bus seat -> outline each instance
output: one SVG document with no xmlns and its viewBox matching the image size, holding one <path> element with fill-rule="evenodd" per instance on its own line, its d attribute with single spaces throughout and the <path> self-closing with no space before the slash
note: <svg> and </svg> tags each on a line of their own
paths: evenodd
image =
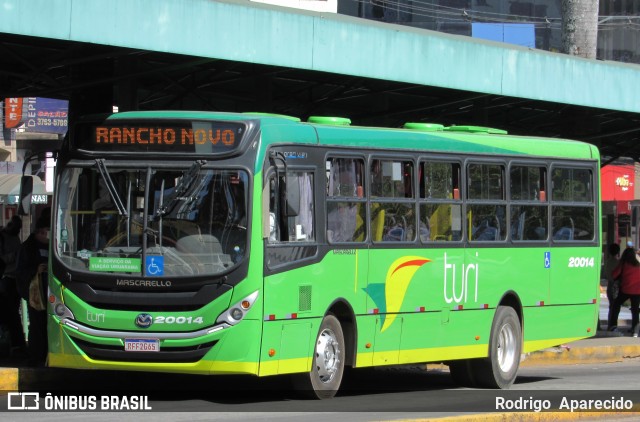
<svg viewBox="0 0 640 422">
<path fill-rule="evenodd" d="M 494 241 L 498 239 L 498 229 L 494 227 L 490 226 L 487 226 L 477 231 L 480 231 L 476 233 L 476 235 L 475 240 L 482 241 Z"/>
<path fill-rule="evenodd" d="M 389 229 L 388 229 L 387 233 L 383 236 L 383 240 L 388 241 L 404 241 L 405 239 L 405 232 L 404 228 L 397 226 L 396 226 Z"/>
<path fill-rule="evenodd" d="M 181 238 L 176 242 L 176 247 L 179 251 L 187 253 L 206 254 L 223 254 L 221 243 L 215 236 L 209 235 L 189 235 Z"/>
<path fill-rule="evenodd" d="M 385 209 L 380 209 L 375 217 L 372 221 L 372 225 L 373 241 L 381 241 L 383 237 L 384 230 L 385 214 Z"/>
<path fill-rule="evenodd" d="M 365 228 L 364 221 L 361 216 L 359 212 L 356 212 L 356 227 L 355 232 L 353 237 L 353 241 L 360 242 L 364 241 L 365 233 Z M 357 204 L 356 206 L 358 210 L 359 210 L 362 205 L 363 207 L 363 204 Z"/>
</svg>

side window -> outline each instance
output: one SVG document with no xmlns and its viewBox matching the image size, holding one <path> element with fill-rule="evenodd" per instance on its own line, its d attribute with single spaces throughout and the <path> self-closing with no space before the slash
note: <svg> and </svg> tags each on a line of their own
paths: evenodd
<svg viewBox="0 0 640 422">
<path fill-rule="evenodd" d="M 286 175 L 280 172 L 279 176 L 273 175 L 269 180 L 269 220 L 268 239 L 270 243 L 279 242 L 307 242 L 315 240 L 314 183 L 314 175 L 311 171 L 288 171 Z"/>
<path fill-rule="evenodd" d="M 366 206 L 364 184 L 364 158 L 353 158 L 333 157 L 328 159 L 326 163 L 327 179 L 327 239 L 330 243 L 353 242 L 363 242 L 366 238 Z"/>
<path fill-rule="evenodd" d="M 593 174 L 592 169 L 564 167 L 554 167 L 552 171 L 552 232 L 554 241 L 592 241 L 595 237 L 595 204 L 593 200 Z"/>
<path fill-rule="evenodd" d="M 552 178 L 552 201 L 577 202 L 590 202 L 593 200 L 592 195 L 592 177 L 590 169 L 565 168 L 557 167 L 553 169 Z"/>
<path fill-rule="evenodd" d="M 468 167 L 468 199 L 475 200 L 504 200 L 504 166 L 497 164 L 470 164 Z"/>
<path fill-rule="evenodd" d="M 462 217 L 460 191 L 460 164 L 449 162 L 421 162 L 419 168 L 419 190 L 420 194 L 419 219 L 419 237 L 422 242 L 439 241 L 459 241 L 462 237 Z"/>
<path fill-rule="evenodd" d="M 467 188 L 468 196 L 467 216 L 469 224 L 469 241 L 500 241 L 506 239 L 506 211 L 504 187 L 504 166 L 500 164 L 474 164 L 468 164 L 467 171 L 468 188 Z"/>
<path fill-rule="evenodd" d="M 546 196 L 546 167 L 514 165 L 510 169 L 510 174 L 511 222 L 511 238 L 516 241 L 546 241 L 548 237 L 548 206 Z"/>
<path fill-rule="evenodd" d="M 413 184 L 414 170 L 414 165 L 412 161 L 397 159 L 371 159 L 369 176 L 371 189 L 371 217 L 372 237 L 374 242 L 413 242 L 416 238 L 416 216 Z"/>
</svg>

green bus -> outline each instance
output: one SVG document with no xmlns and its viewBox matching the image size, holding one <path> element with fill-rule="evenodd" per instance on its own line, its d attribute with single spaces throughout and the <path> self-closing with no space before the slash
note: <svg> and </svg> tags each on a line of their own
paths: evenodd
<svg viewBox="0 0 640 422">
<path fill-rule="evenodd" d="M 208 374 L 249 374 L 259 376 L 290 374 L 297 389 L 315 398 L 335 396 L 346 368 L 429 362 L 447 363 L 457 384 L 508 389 L 516 378 L 521 354 L 594 335 L 598 324 L 600 256 L 599 153 L 596 147 L 576 141 L 512 136 L 501 130 L 482 127 L 408 123 L 402 128 L 355 127 L 346 118 L 312 117 L 305 122 L 289 116 L 250 113 L 157 111 L 120 113 L 81 121 L 72 127 L 58 156 L 52 222 L 48 308 L 49 365 L 54 367 Z"/>
</svg>

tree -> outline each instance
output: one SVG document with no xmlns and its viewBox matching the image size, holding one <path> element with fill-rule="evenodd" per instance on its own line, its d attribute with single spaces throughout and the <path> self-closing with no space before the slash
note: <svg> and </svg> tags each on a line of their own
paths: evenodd
<svg viewBox="0 0 640 422">
<path fill-rule="evenodd" d="M 563 52 L 567 54 L 588 58 L 596 58 L 599 0 L 561 0 L 562 24 L 562 44 Z"/>
</svg>

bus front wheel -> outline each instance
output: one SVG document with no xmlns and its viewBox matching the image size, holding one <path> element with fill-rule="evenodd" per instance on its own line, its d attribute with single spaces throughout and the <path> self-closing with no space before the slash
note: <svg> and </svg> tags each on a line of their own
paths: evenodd
<svg viewBox="0 0 640 422">
<path fill-rule="evenodd" d="M 328 314 L 323 319 L 314 346 L 312 360 L 312 367 L 310 373 L 296 374 L 294 378 L 294 386 L 301 393 L 309 398 L 326 399 L 334 397 L 341 383 L 344 371 L 345 347 L 344 335 L 339 321 L 334 315 Z"/>
<path fill-rule="evenodd" d="M 522 347 L 522 331 L 519 317 L 513 308 L 506 306 L 499 306 L 493 320 L 490 337 L 488 358 L 478 360 L 474 360 L 474 377 L 481 387 L 507 389 L 513 384 L 517 375 Z"/>
</svg>

